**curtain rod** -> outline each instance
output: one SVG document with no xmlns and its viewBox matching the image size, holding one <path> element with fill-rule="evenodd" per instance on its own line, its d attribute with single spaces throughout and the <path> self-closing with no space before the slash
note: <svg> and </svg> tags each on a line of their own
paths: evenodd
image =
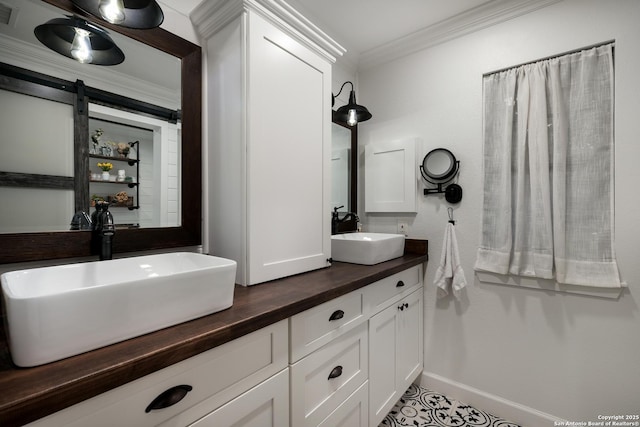
<svg viewBox="0 0 640 427">
<path fill-rule="evenodd" d="M 535 63 L 552 59 L 576 53 L 586 50 L 603 46 L 610 44 L 614 44 L 616 40 L 610 40 L 608 41 L 599 43 L 579 48 L 562 53 L 530 61 L 516 65 L 507 67 L 497 70 L 488 72 L 483 74 L 483 77 L 509 70 L 515 68 Z"/>
</svg>

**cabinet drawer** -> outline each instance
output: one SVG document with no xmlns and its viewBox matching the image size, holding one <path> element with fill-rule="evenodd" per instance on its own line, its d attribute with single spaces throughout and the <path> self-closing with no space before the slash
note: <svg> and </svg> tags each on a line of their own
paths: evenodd
<svg viewBox="0 0 640 427">
<path fill-rule="evenodd" d="M 266 427 L 289 427 L 289 401 L 288 389 L 289 383 L 288 368 L 276 375 L 241 395 L 192 424 L 188 427 L 220 427 L 224 426 L 243 427 L 255 426 Z M 174 423 L 169 426 L 182 426 L 185 424 Z"/>
<path fill-rule="evenodd" d="M 357 390 L 331 414 L 316 427 L 368 427 L 368 382 L 366 382 Z"/>
<path fill-rule="evenodd" d="M 390 303 L 413 291 L 417 285 L 422 284 L 422 266 L 418 265 L 378 281 L 366 287 L 364 291 L 364 300 L 367 313 L 372 315 L 383 309 Z"/>
<path fill-rule="evenodd" d="M 290 331 L 291 335 L 290 360 L 292 364 L 306 355 L 317 349 L 366 320 L 363 311 L 363 298 L 362 291 L 358 290 L 322 304 L 298 314 L 290 318 Z"/>
<path fill-rule="evenodd" d="M 35 422 L 32 426 L 98 427 L 127 426 L 155 426 L 190 408 L 189 413 L 192 419 L 183 421 L 182 425 L 186 425 L 211 412 L 211 408 L 220 406 L 283 369 L 287 366 L 287 324 L 285 320 L 210 350 L 78 404 Z M 144 411 L 153 400 L 167 390 L 184 385 L 192 387 L 180 401 L 163 409 Z"/>
<path fill-rule="evenodd" d="M 292 425 L 297 427 L 304 426 L 317 426 L 367 380 L 368 374 L 368 343 L 367 324 L 363 323 L 291 366 L 291 403 Z"/>
</svg>

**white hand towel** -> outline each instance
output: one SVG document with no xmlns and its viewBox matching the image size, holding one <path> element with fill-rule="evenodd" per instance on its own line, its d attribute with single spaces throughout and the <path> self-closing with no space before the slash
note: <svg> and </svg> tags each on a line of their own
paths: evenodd
<svg viewBox="0 0 640 427">
<path fill-rule="evenodd" d="M 449 292 L 448 288 L 451 286 L 455 299 L 460 299 L 461 290 L 466 286 L 466 280 L 463 269 L 460 264 L 457 241 L 453 223 L 448 223 L 445 232 L 441 257 L 440 264 L 437 269 L 435 276 L 434 283 L 438 288 L 438 298 L 446 296 Z"/>
</svg>

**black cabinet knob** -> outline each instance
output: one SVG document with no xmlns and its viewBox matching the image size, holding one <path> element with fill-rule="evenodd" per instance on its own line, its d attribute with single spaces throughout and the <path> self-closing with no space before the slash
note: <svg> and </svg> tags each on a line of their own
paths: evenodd
<svg viewBox="0 0 640 427">
<path fill-rule="evenodd" d="M 396 287 L 401 287 L 405 286 L 404 282 L 401 280 L 397 282 Z"/>
</svg>

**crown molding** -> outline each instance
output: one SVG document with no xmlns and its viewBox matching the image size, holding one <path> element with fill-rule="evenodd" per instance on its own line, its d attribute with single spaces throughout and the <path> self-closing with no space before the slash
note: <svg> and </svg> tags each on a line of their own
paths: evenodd
<svg viewBox="0 0 640 427">
<path fill-rule="evenodd" d="M 358 70 L 377 66 L 468 34 L 532 12 L 562 1 L 563 0 L 494 0 L 477 7 L 393 41 L 361 53 L 358 59 Z"/>
<path fill-rule="evenodd" d="M 207 39 L 243 13 L 250 10 L 259 14 L 280 29 L 324 57 L 332 63 L 336 62 L 336 57 L 343 55 L 346 51 L 343 47 L 310 21 L 283 0 L 214 0 L 203 2 L 192 11 L 190 18 L 201 37 Z"/>
<path fill-rule="evenodd" d="M 0 57 L 3 61 L 15 66 L 31 70 L 66 80 L 77 79 L 83 80 L 87 85 L 167 108 L 176 109 L 176 105 L 180 105 L 181 93 L 170 90 L 142 79 L 118 72 L 108 67 L 84 66 L 71 68 L 69 61 L 73 61 L 48 49 L 30 44 L 17 39 L 5 36 L 0 38 Z"/>
<path fill-rule="evenodd" d="M 245 10 L 245 6 L 242 1 L 209 0 L 202 2 L 192 10 L 189 16 L 198 33 L 202 38 L 207 39 L 220 30 L 229 23 L 240 16 Z"/>
</svg>

